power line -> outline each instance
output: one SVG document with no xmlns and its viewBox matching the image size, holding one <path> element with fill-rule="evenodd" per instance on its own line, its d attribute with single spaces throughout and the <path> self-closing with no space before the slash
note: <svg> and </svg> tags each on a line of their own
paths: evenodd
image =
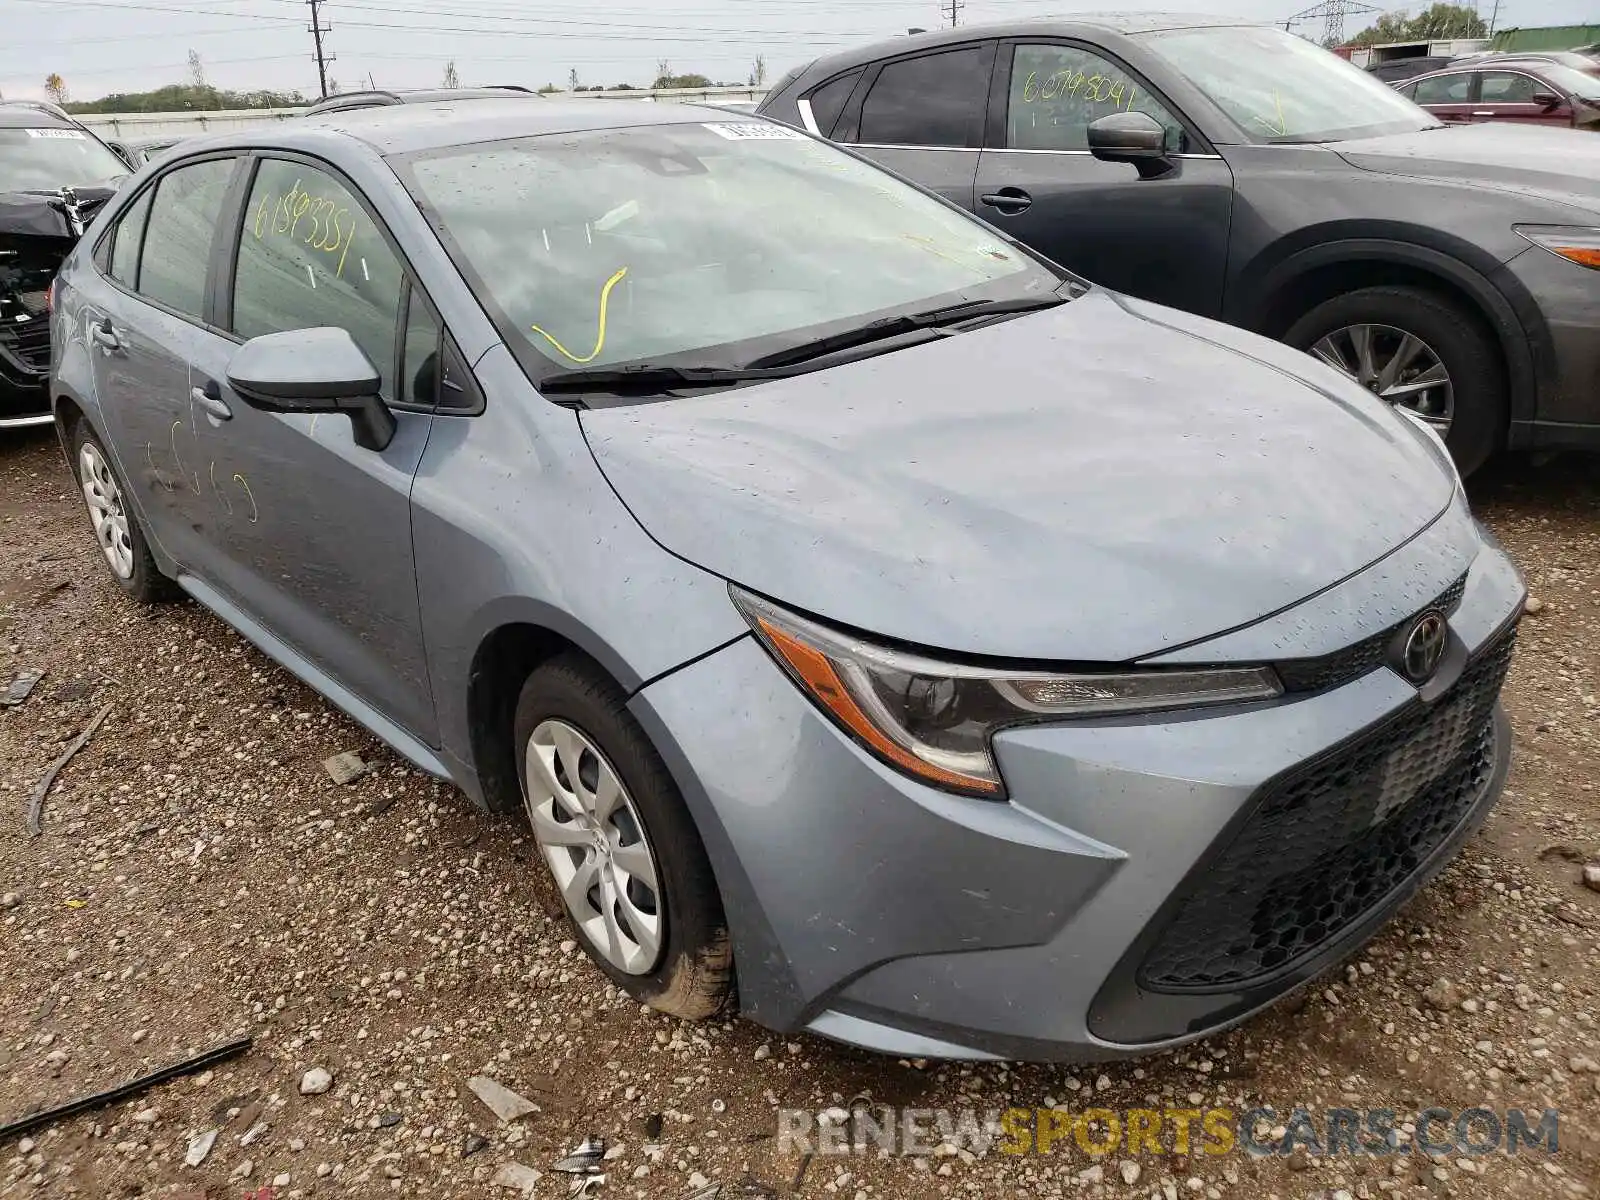
<svg viewBox="0 0 1600 1200">
<path fill-rule="evenodd" d="M 327 63 L 336 60 L 336 55 L 324 52 L 323 35 L 331 31 L 331 27 L 323 27 L 320 21 L 320 4 L 326 0 L 307 0 L 311 11 L 311 25 L 309 31 L 313 34 L 315 49 L 314 55 L 318 70 L 320 94 L 323 100 L 328 99 L 328 86 Z"/>
</svg>

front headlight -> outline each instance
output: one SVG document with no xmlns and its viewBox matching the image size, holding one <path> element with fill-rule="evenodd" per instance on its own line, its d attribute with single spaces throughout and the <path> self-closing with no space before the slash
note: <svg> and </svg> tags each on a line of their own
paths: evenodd
<svg viewBox="0 0 1600 1200">
<path fill-rule="evenodd" d="M 839 725 L 882 760 L 920 780 L 946 789 L 993 798 L 1003 797 L 1003 786 L 989 741 L 998 729 L 1021 723 L 1162 710 L 1276 698 L 1283 688 L 1270 668 L 1174 669 L 1058 673 L 1004 670 L 946 662 L 876 644 L 824 627 L 732 586 L 731 596 L 765 647 L 808 696 Z"/>
<path fill-rule="evenodd" d="M 1534 244 L 1574 263 L 1592 269 L 1600 270 L 1600 228 L 1541 225 L 1513 225 L 1514 231 Z"/>
</svg>

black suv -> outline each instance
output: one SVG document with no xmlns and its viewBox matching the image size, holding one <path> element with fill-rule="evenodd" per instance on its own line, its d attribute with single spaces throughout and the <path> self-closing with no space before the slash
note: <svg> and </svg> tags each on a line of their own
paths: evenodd
<svg viewBox="0 0 1600 1200">
<path fill-rule="evenodd" d="M 1015 238 L 1106 287 L 1237 325 L 1305 349 L 1383 397 L 1417 411 L 1442 434 L 1465 472 L 1503 446 L 1600 445 L 1600 138 L 1571 129 L 1443 124 L 1369 74 L 1281 29 L 1211 19 L 1125 15 L 1027 21 L 905 37 L 817 60 L 782 80 L 759 111 L 845 144 L 975 212 Z"/>
<path fill-rule="evenodd" d="M 55 106 L 41 103 L 0 102 L 0 273 L 0 429 L 51 422 L 46 385 L 50 364 L 48 292 L 57 268 L 100 206 L 112 195 L 119 180 L 130 173 L 127 164 L 82 125 Z"/>
</svg>

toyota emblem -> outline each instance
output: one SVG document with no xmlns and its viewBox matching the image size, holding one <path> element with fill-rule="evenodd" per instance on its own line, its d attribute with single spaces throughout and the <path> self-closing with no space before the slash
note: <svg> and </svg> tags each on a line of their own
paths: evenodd
<svg viewBox="0 0 1600 1200">
<path fill-rule="evenodd" d="M 1420 616 L 1412 626 L 1404 643 L 1402 662 L 1404 673 L 1411 682 L 1420 686 L 1433 676 L 1444 655 L 1448 639 L 1448 627 L 1444 615 L 1437 611 L 1429 611 Z"/>
</svg>

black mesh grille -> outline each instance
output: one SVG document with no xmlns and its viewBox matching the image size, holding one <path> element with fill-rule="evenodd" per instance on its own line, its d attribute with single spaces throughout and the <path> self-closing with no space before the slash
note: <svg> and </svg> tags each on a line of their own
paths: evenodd
<svg viewBox="0 0 1600 1200">
<path fill-rule="evenodd" d="M 1511 659 L 1515 633 L 1512 629 L 1478 655 L 1452 690 L 1432 707 L 1412 709 L 1326 758 L 1273 785 L 1253 813 L 1176 912 L 1140 966 L 1140 983 L 1154 989 L 1230 990 L 1248 985 L 1313 951 L 1367 913 L 1403 884 L 1468 813 L 1493 771 L 1493 708 Z"/>
<path fill-rule="evenodd" d="M 1357 643 L 1328 655 L 1318 658 L 1285 661 L 1274 664 L 1286 691 L 1298 693 L 1318 691 L 1344 683 L 1359 677 L 1382 665 L 1389 643 L 1400 629 L 1413 620 L 1413 616 Z M 1421 611 L 1438 609 L 1448 615 L 1458 606 L 1467 584 L 1464 575 Z"/>
<path fill-rule="evenodd" d="M 0 323 L 0 344 L 27 367 L 39 372 L 47 372 L 50 364 L 49 322 L 43 318 L 24 321 L 12 321 Z"/>
</svg>

